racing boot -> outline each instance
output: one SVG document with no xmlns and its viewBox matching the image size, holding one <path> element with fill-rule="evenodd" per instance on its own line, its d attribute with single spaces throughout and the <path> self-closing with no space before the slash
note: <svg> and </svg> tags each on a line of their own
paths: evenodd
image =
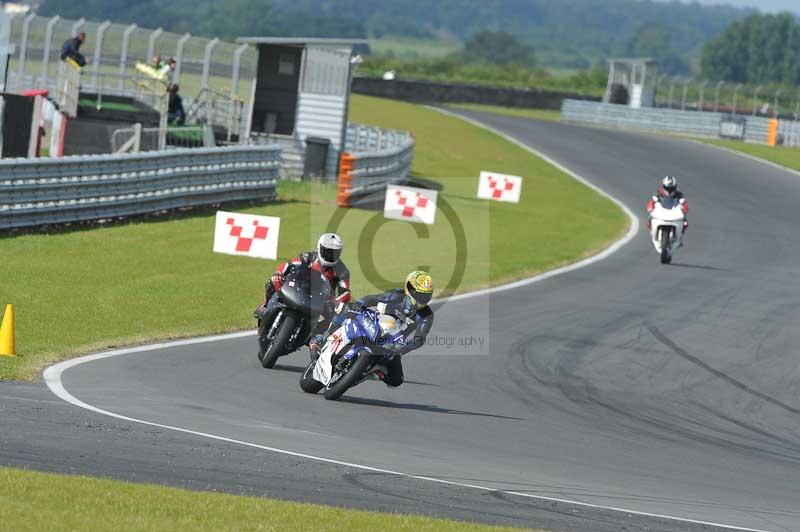
<svg viewBox="0 0 800 532">
<path fill-rule="evenodd" d="M 260 321 L 263 319 L 267 312 L 267 303 L 265 302 L 258 306 L 253 313 L 253 317 L 258 320 Z"/>
<path fill-rule="evenodd" d="M 680 236 L 679 243 L 678 247 L 681 248 L 684 246 L 684 237 L 688 228 L 688 221 L 684 221 L 683 225 L 683 229 Z"/>
<path fill-rule="evenodd" d="M 373 380 L 385 381 L 384 380 L 388 371 L 388 369 L 384 365 L 380 365 L 376 367 L 374 372 L 369 377 Z"/>
</svg>

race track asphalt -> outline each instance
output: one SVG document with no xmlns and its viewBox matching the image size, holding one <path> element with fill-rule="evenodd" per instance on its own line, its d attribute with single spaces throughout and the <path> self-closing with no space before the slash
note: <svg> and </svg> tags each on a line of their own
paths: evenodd
<svg viewBox="0 0 800 532">
<path fill-rule="evenodd" d="M 456 348 L 426 347 L 405 360 L 407 383 L 394 391 L 374 382 L 362 384 L 336 403 L 302 393 L 296 383 L 307 352 L 282 359 L 274 372 L 259 369 L 252 337 L 147 351 L 103 359 L 70 368 L 63 373 L 63 387 L 82 402 L 131 418 L 350 463 L 499 490 L 476 489 L 355 469 L 111 418 L 59 402 L 40 384 L 2 384 L 4 422 L 25 426 L 18 434 L 0 433 L 0 464 L 18 465 L 332 504 L 560 530 L 713 530 L 713 526 L 522 497 L 526 494 L 693 520 L 773 531 L 800 530 L 800 356 L 800 286 L 798 282 L 800 177 L 690 141 L 463 112 L 530 145 L 606 190 L 641 215 L 642 234 L 605 261 L 523 288 L 448 303 L 436 313 L 435 334 L 441 337 L 485 336 L 487 355 L 460 355 Z M 670 267 L 660 265 L 644 231 L 644 203 L 666 172 L 677 176 L 692 206 L 687 244 Z M 50 406 L 28 411 L 39 400 Z M 522 193 L 536 193 L 534 181 Z M 86 425 L 108 429 L 80 430 Z"/>
</svg>

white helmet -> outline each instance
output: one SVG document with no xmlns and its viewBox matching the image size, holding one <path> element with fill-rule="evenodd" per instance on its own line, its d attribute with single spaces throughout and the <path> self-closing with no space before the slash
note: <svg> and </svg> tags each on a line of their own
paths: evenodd
<svg viewBox="0 0 800 532">
<path fill-rule="evenodd" d="M 324 233 L 319 238 L 317 246 L 317 252 L 318 258 L 321 264 L 326 267 L 333 267 L 339 262 L 343 247 L 343 242 L 340 236 L 335 233 Z"/>
<path fill-rule="evenodd" d="M 677 186 L 677 181 L 675 177 L 667 175 L 669 176 L 664 177 L 662 181 L 662 186 L 664 190 L 670 194 L 676 190 Z"/>
</svg>

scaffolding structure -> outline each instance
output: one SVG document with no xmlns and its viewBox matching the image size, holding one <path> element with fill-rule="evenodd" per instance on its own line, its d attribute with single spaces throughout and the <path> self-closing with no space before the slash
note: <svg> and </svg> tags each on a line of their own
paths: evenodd
<svg viewBox="0 0 800 532">
<path fill-rule="evenodd" d="M 655 89 L 657 78 L 657 61 L 650 58 L 615 58 L 607 60 L 609 64 L 609 75 L 605 94 L 603 99 L 604 103 L 627 105 L 633 108 L 650 107 L 654 106 L 655 100 Z"/>
</svg>

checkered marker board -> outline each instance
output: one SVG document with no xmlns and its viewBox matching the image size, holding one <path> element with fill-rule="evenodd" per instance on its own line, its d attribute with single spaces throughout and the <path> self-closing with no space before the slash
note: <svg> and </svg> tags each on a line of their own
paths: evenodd
<svg viewBox="0 0 800 532">
<path fill-rule="evenodd" d="M 246 256 L 265 259 L 276 259 L 280 225 L 280 218 L 218 211 L 216 217 L 215 231 L 213 251 L 217 253 Z"/>
<path fill-rule="evenodd" d="M 521 177 L 483 171 L 480 175 L 477 197 L 481 199 L 519 203 L 521 195 L 522 179 Z"/>
<path fill-rule="evenodd" d="M 403 186 L 389 185 L 386 192 L 384 210 L 385 218 L 404 220 L 417 223 L 434 224 L 436 212 L 437 191 Z"/>
</svg>

